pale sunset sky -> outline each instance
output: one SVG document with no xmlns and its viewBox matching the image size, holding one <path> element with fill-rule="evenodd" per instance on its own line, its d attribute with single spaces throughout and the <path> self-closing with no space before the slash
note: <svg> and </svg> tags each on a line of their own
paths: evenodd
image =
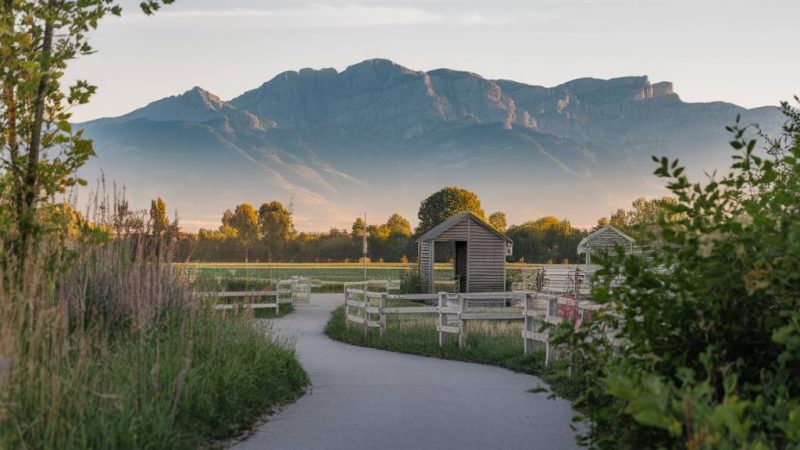
<svg viewBox="0 0 800 450">
<path fill-rule="evenodd" d="M 104 20 L 93 37 L 97 53 L 80 59 L 70 67 L 69 79 L 87 78 L 100 88 L 92 103 L 74 111 L 74 121 L 119 115 L 157 99 L 182 92 L 197 84 L 227 100 L 259 85 L 286 69 L 334 67 L 339 70 L 368 58 L 387 58 L 418 71 L 444 67 L 475 72 L 489 78 L 503 78 L 550 87 L 578 77 L 608 78 L 631 75 L 649 75 L 652 81 L 672 81 L 683 99 L 692 102 L 723 100 L 749 107 L 775 104 L 798 93 L 800 41 L 794 36 L 800 11 L 800 0 L 491 0 L 339 0 L 293 1 L 241 0 L 178 0 L 152 17 L 146 17 L 137 10 L 138 1 L 126 1 L 123 17 Z"/>
</svg>

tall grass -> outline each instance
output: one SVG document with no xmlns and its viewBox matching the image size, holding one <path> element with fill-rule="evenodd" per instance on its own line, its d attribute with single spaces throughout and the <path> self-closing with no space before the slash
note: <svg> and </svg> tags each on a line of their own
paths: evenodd
<svg viewBox="0 0 800 450">
<path fill-rule="evenodd" d="M 172 235 L 152 232 L 144 215 L 130 212 L 123 201 L 102 199 L 95 202 L 94 219 L 88 222 L 73 213 L 60 229 L 43 234 L 21 259 L 4 253 L 0 273 L 0 448 L 71 449 L 98 448 L 133 449 L 169 449 L 194 448 L 240 432 L 276 403 L 284 402 L 299 394 L 307 380 L 290 344 L 272 338 L 269 328 L 255 327 L 247 314 L 218 315 L 198 301 L 186 279 L 173 271 L 170 262 Z"/>
</svg>

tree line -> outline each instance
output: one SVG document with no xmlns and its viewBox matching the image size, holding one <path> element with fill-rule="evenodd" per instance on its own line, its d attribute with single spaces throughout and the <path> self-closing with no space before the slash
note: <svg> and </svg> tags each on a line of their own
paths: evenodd
<svg viewBox="0 0 800 450">
<path fill-rule="evenodd" d="M 407 219 L 395 212 L 382 224 L 365 225 L 364 218 L 355 218 L 349 230 L 333 228 L 326 232 L 299 232 L 294 229 L 293 212 L 278 201 L 265 202 L 257 208 L 245 202 L 223 212 L 220 225 L 217 229 L 200 229 L 197 233 L 177 232 L 179 258 L 187 261 L 312 262 L 354 262 L 362 259 L 362 243 L 365 231 L 367 236 L 367 257 L 374 262 L 408 262 L 416 259 L 416 238 L 452 215 L 467 211 L 472 212 L 500 231 L 506 233 L 514 242 L 514 254 L 508 259 L 513 262 L 546 263 L 573 263 L 578 261 L 577 244 L 592 231 L 575 227 L 568 220 L 549 216 L 508 227 L 505 213 L 500 211 L 486 214 L 477 195 L 460 187 L 448 186 L 422 200 L 418 212 L 419 226 L 414 230 Z M 615 211 L 609 218 L 600 218 L 595 228 L 610 224 L 641 241 L 647 241 L 649 234 L 658 222 L 659 213 L 666 199 L 649 200 L 641 198 L 633 202 L 632 209 Z M 164 201 L 157 198 L 151 206 L 151 218 L 160 223 L 168 223 Z M 452 258 L 451 245 L 437 249 L 437 260 L 445 262 Z"/>
</svg>

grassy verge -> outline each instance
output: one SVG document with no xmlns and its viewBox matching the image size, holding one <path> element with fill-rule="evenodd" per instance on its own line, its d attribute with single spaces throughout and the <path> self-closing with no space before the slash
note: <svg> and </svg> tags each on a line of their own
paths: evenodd
<svg viewBox="0 0 800 450">
<path fill-rule="evenodd" d="M 216 311 L 192 294 L 196 291 L 159 256 L 147 253 L 164 248 L 161 238 L 145 232 L 127 234 L 62 257 L 60 241 L 46 241 L 18 267 L 8 258 L 0 264 L 0 449 L 195 449 L 216 445 L 219 440 L 236 436 L 275 406 L 293 400 L 305 387 L 308 380 L 294 353 L 293 344 L 272 334 L 267 321 L 253 321 L 254 311 Z M 280 312 L 280 316 L 292 310 L 288 304 Z"/>
<path fill-rule="evenodd" d="M 569 377 L 561 364 L 556 363 L 547 368 L 544 364 L 544 352 L 535 352 L 525 355 L 521 335 L 521 322 L 503 321 L 479 321 L 471 322 L 468 332 L 468 346 L 460 349 L 454 336 L 450 336 L 443 347 L 438 346 L 438 334 L 435 329 L 435 318 L 429 315 L 415 315 L 389 316 L 387 323 L 387 330 L 382 338 L 376 330 L 372 330 L 365 336 L 362 326 L 353 325 L 348 329 L 345 324 L 344 307 L 338 307 L 332 314 L 325 327 L 326 335 L 335 340 L 349 344 L 411 354 L 499 366 L 515 371 L 537 376 L 549 384 L 551 391 L 560 396 L 570 399 L 576 398 L 581 389 L 581 382 Z"/>
<path fill-rule="evenodd" d="M 268 338 L 268 330 L 256 327 L 239 317 L 222 318 L 215 314 L 201 314 L 188 320 L 170 318 L 145 330 L 118 334 L 110 338 L 99 333 L 77 337 L 64 354 L 50 354 L 47 366 L 15 367 L 0 400 L 0 448 L 41 448 L 194 449 L 240 433 L 272 407 L 294 399 L 304 388 L 308 380 L 290 345 Z"/>
</svg>

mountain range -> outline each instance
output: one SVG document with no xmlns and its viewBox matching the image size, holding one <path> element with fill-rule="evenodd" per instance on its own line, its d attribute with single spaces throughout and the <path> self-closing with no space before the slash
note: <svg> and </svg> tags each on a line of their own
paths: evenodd
<svg viewBox="0 0 800 450">
<path fill-rule="evenodd" d="M 640 196 L 664 195 L 661 181 L 652 176 L 651 155 L 678 157 L 692 168 L 692 174 L 727 166 L 730 153 L 726 128 L 740 115 L 743 123 L 758 123 L 766 133 L 776 133 L 783 120 L 777 107 L 747 109 L 725 102 L 693 103 L 683 102 L 670 82 L 653 83 L 645 75 L 610 79 L 582 78 L 549 88 L 506 80 L 491 80 L 474 73 L 445 69 L 417 71 L 380 58 L 357 63 L 340 72 L 334 69 L 287 71 L 227 102 L 199 87 L 154 102 L 119 117 L 103 118 L 79 124 L 94 141 L 97 155 L 81 174 L 90 180 L 103 172 L 106 178 L 125 185 L 128 198 L 136 206 L 160 195 L 179 214 L 184 228 L 217 227 L 222 211 L 244 201 L 255 204 L 275 199 L 292 204 L 298 229 L 314 230 L 346 226 L 365 211 L 377 222 L 396 211 L 413 220 L 420 201 L 443 186 L 458 185 L 477 192 L 487 212 L 504 210 L 513 224 L 553 213 L 583 227 Z"/>
</svg>

